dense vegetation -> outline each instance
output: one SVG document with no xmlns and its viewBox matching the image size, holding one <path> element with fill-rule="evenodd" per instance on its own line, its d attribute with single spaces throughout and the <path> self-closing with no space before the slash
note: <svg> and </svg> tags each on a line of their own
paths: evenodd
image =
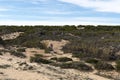
<svg viewBox="0 0 120 80">
<path fill-rule="evenodd" d="M 14 32 L 24 32 L 24 33 L 20 35 L 20 36 L 13 40 L 7 40 L 3 42 L 2 38 L 1 40 L 0 38 L 0 44 L 3 43 L 7 46 L 10 45 L 17 45 L 27 47 L 35 47 L 43 49 L 46 49 L 46 51 L 50 51 L 49 50 L 45 48 L 47 47 L 41 43 L 40 42 L 40 41 L 49 39 L 50 40 L 59 40 L 64 39 L 70 41 L 68 42 L 71 42 L 64 46 L 62 50 L 66 53 L 72 53 L 72 56 L 75 57 L 79 58 L 84 61 L 86 62 L 94 65 L 96 69 L 104 70 L 103 69 L 109 70 L 113 70 L 115 68 L 107 62 L 116 61 L 116 70 L 119 70 L 120 68 L 120 61 L 119 63 L 120 56 L 120 52 L 119 54 L 120 48 L 120 26 L 100 26 L 102 25 L 94 26 L 90 25 L 82 26 L 84 25 L 73 26 L 64 25 L 66 26 L 0 26 L 0 34 L 6 34 Z M 50 63 L 46 61 L 37 56 L 34 57 L 31 57 L 31 62 L 38 62 L 40 63 L 45 61 L 46 63 Z M 57 59 L 56 57 L 56 61 L 63 62 L 62 59 Z M 69 64 L 64 64 L 67 65 L 73 65 L 73 63 Z M 22 50 L 17 50 L 20 51 L 24 51 L 24 49 L 20 49 Z M 15 56 L 17 54 L 19 54 L 14 52 Z M 68 59 L 64 58 L 64 59 L 69 61 Z M 38 61 L 42 60 L 41 61 L 41 62 Z M 81 63 L 80 64 L 81 66 Z M 102 66 L 104 67 L 101 67 Z"/>
</svg>

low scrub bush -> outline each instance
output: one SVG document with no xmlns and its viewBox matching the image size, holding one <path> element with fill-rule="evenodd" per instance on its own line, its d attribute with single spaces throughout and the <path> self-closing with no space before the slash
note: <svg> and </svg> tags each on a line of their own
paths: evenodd
<svg viewBox="0 0 120 80">
<path fill-rule="evenodd" d="M 98 63 L 94 65 L 96 69 L 101 70 L 108 70 L 106 71 L 114 70 L 114 67 L 110 64 L 106 63 L 108 62 L 99 61 Z"/>
<path fill-rule="evenodd" d="M 1 51 L 0 49 L 0 55 L 2 55 L 6 53 L 7 52 L 9 51 L 7 50 L 2 49 Z"/>
<path fill-rule="evenodd" d="M 89 58 L 85 60 L 87 63 L 96 64 L 100 61 L 98 60 L 93 58 Z"/>
<path fill-rule="evenodd" d="M 93 54 L 88 51 L 89 52 L 83 52 L 79 51 L 81 52 L 76 52 L 72 53 L 72 56 L 75 57 L 82 59 L 92 57 L 96 56 Z M 91 55 L 92 55 L 92 56 L 91 57 Z"/>
<path fill-rule="evenodd" d="M 72 56 L 75 57 L 80 58 L 84 57 L 84 53 L 78 52 L 80 53 L 73 53 Z"/>
<path fill-rule="evenodd" d="M 0 45 L 5 45 L 5 43 L 1 37 L 0 38 Z"/>
<path fill-rule="evenodd" d="M 26 58 L 26 55 L 21 52 L 14 51 L 10 51 L 10 54 L 15 56 L 18 57 L 22 58 Z"/>
<path fill-rule="evenodd" d="M 22 46 L 30 48 L 35 48 L 33 47 L 38 48 L 39 48 L 43 49 L 43 45 L 41 44 L 39 39 L 36 38 L 31 40 L 26 40 L 25 42 L 21 44 Z"/>
<path fill-rule="evenodd" d="M 16 50 L 19 52 L 25 52 L 25 48 L 20 48 Z"/>
<path fill-rule="evenodd" d="M 2 52 L 0 52 L 0 55 L 2 55 Z"/>
<path fill-rule="evenodd" d="M 55 60 L 59 62 L 63 62 L 74 61 L 70 58 L 66 57 L 60 57 L 62 58 L 53 57 L 55 58 L 51 58 L 51 60 Z"/>
<path fill-rule="evenodd" d="M 41 54 L 34 54 L 35 57 L 43 57 L 43 55 Z"/>
<path fill-rule="evenodd" d="M 70 63 L 65 63 L 57 64 L 53 64 L 54 66 L 58 66 L 62 68 L 69 69 L 75 69 L 83 71 L 92 71 L 93 70 L 91 66 L 89 66 L 82 62 L 68 62 Z"/>
<path fill-rule="evenodd" d="M 119 71 L 120 71 L 120 60 L 116 61 L 116 70 Z"/>
<path fill-rule="evenodd" d="M 5 64 L 7 65 L 0 65 L 0 69 L 1 68 L 5 69 L 11 66 L 9 65 Z"/>
<path fill-rule="evenodd" d="M 51 53 L 49 52 L 54 51 L 50 48 L 45 48 L 45 53 Z"/>
<path fill-rule="evenodd" d="M 52 57 L 51 60 L 53 60 L 57 61 L 58 58 L 56 57 Z"/>
<path fill-rule="evenodd" d="M 35 56 L 30 58 L 30 62 L 34 62 L 39 63 L 48 64 L 52 63 L 52 61 L 44 59 L 39 56 Z"/>
</svg>

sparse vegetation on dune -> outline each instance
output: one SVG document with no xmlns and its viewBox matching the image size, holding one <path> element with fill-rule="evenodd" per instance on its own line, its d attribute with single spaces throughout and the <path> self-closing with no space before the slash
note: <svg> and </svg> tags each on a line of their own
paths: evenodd
<svg viewBox="0 0 120 80">
<path fill-rule="evenodd" d="M 23 32 L 19 36 L 13 39 L 9 39 L 5 40 L 1 38 L 3 37 L 0 38 L 0 45 L 7 49 L 3 50 L 0 50 L 0 55 L 2 55 L 6 52 L 9 52 L 11 55 L 16 56 L 21 58 L 25 58 L 27 57 L 25 53 L 26 53 L 26 48 L 34 48 L 41 49 L 45 51 L 44 54 L 38 52 L 34 53 L 35 54 L 30 57 L 30 62 L 35 63 L 33 62 L 40 64 L 46 64 L 62 68 L 63 69 L 75 69 L 81 71 L 92 71 L 96 70 L 101 71 L 115 71 L 115 69 L 118 73 L 120 70 L 120 26 L 100 26 L 102 25 L 94 26 L 90 25 L 82 26 L 84 25 L 72 26 L 67 25 L 63 26 L 0 26 L 0 36 L 7 34 L 18 32 Z M 56 52 L 54 49 L 56 49 L 56 46 L 53 50 L 54 43 L 52 47 L 49 47 L 47 42 L 42 42 L 47 40 L 50 41 L 58 41 L 65 40 L 69 42 L 64 45 L 65 46 L 60 46 L 60 51 L 63 51 L 63 53 Z M 8 49 L 11 46 L 19 46 L 14 49 Z M 70 54 L 70 56 L 64 56 L 62 55 L 67 55 L 65 54 Z M 74 60 L 77 59 L 77 61 Z M 49 59 L 48 57 L 49 55 Z"/>
<path fill-rule="evenodd" d="M 53 60 L 60 62 L 65 62 L 74 61 L 70 58 L 64 57 L 56 58 L 58 57 L 54 57 L 50 59 Z"/>
<path fill-rule="evenodd" d="M 5 45 L 5 43 L 1 37 L 0 38 L 0 45 Z"/>
<path fill-rule="evenodd" d="M 42 58 L 42 56 L 37 54 L 34 55 L 34 56 L 30 58 L 30 62 L 35 62 L 41 64 L 39 63 L 48 64 L 52 63 L 52 61 Z"/>
<path fill-rule="evenodd" d="M 99 62 L 95 64 L 95 68 L 99 70 L 107 70 L 108 71 L 115 70 L 115 69 L 111 64 L 101 61 L 99 61 Z"/>
<path fill-rule="evenodd" d="M 79 61 L 80 62 L 72 62 L 64 63 L 66 62 L 62 63 L 54 63 L 50 65 L 57 66 L 58 66 L 64 69 L 74 69 L 82 71 L 93 71 L 92 67 L 84 63 Z"/>
<path fill-rule="evenodd" d="M 15 51 L 10 51 L 10 54 L 14 56 L 22 58 L 26 58 L 26 55 L 21 52 Z"/>
</svg>

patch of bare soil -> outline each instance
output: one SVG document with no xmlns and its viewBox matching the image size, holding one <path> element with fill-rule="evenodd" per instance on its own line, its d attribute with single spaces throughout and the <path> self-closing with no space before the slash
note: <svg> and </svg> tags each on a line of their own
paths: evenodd
<svg viewBox="0 0 120 80">
<path fill-rule="evenodd" d="M 20 36 L 20 34 L 24 33 L 22 32 L 13 32 L 15 33 L 5 34 L 0 36 L 3 40 L 8 40 L 18 38 L 16 37 Z"/>
</svg>

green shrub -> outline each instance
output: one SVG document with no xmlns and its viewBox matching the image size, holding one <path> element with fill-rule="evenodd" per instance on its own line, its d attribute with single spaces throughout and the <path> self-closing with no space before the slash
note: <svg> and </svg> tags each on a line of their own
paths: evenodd
<svg viewBox="0 0 120 80">
<path fill-rule="evenodd" d="M 33 56 L 35 57 L 30 57 L 30 62 L 34 62 L 39 63 L 48 64 L 52 63 L 52 61 L 44 59 L 39 56 Z"/>
<path fill-rule="evenodd" d="M 51 48 L 45 48 L 45 53 L 49 53 L 53 50 Z"/>
<path fill-rule="evenodd" d="M 34 54 L 35 57 L 43 57 L 43 55 L 41 54 Z"/>
<path fill-rule="evenodd" d="M 9 51 L 4 49 L 3 49 L 1 50 L 0 51 L 0 55 L 2 55 L 7 52 Z"/>
<path fill-rule="evenodd" d="M 108 70 L 106 71 L 114 70 L 114 67 L 112 65 L 102 61 L 99 61 L 96 65 L 95 63 L 95 68 L 99 70 Z"/>
<path fill-rule="evenodd" d="M 53 60 L 57 61 L 58 58 L 56 57 L 52 57 L 51 60 Z"/>
<path fill-rule="evenodd" d="M 19 52 L 25 52 L 25 48 L 20 48 L 16 50 Z"/>
<path fill-rule="evenodd" d="M 85 60 L 87 63 L 96 64 L 100 61 L 98 60 L 93 58 L 89 58 Z"/>
<path fill-rule="evenodd" d="M 119 71 L 120 71 L 120 60 L 116 61 L 116 70 Z"/>
<path fill-rule="evenodd" d="M 5 43 L 1 37 L 0 38 L 0 45 L 5 45 Z"/>
<path fill-rule="evenodd" d="M 41 48 L 45 50 L 45 53 L 49 53 L 54 50 L 50 47 L 48 47 L 48 42 L 41 42 L 41 44 L 43 48 Z"/>
<path fill-rule="evenodd" d="M 72 53 L 73 58 L 74 57 L 81 58 L 85 56 L 84 53 L 78 52 L 80 53 Z"/>
<path fill-rule="evenodd" d="M 59 62 L 63 62 L 74 61 L 70 58 L 66 57 L 59 57 L 61 58 L 53 57 L 55 58 L 51 58 L 51 60 L 55 60 Z"/>
<path fill-rule="evenodd" d="M 14 51 L 10 51 L 10 54 L 15 56 L 18 57 L 22 58 L 26 58 L 26 55 L 21 52 Z"/>
<path fill-rule="evenodd" d="M 0 54 L 1 55 L 3 55 L 1 51 Z"/>
<path fill-rule="evenodd" d="M 36 39 L 26 40 L 23 42 L 25 43 L 19 44 L 26 47 L 31 48 L 36 47 L 34 48 L 39 48 L 43 49 L 43 45 L 40 43 L 40 39 L 34 38 Z M 27 38 L 27 37 L 28 36 L 24 37 Z"/>
<path fill-rule="evenodd" d="M 83 71 L 92 71 L 93 70 L 91 66 L 84 64 L 86 63 L 80 62 L 68 62 L 70 63 L 65 63 L 57 64 L 53 63 L 54 66 L 58 66 L 62 68 L 69 69 L 75 69 Z"/>
<path fill-rule="evenodd" d="M 1 68 L 5 69 L 11 66 L 9 65 L 5 64 L 7 65 L 0 65 L 0 69 Z"/>
</svg>

